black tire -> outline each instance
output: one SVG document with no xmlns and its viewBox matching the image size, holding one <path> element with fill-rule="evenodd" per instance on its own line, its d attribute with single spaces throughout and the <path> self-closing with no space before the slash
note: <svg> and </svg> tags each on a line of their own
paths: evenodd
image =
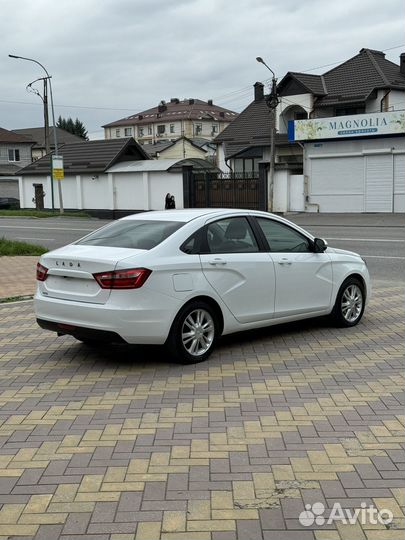
<svg viewBox="0 0 405 540">
<path fill-rule="evenodd" d="M 362 317 L 364 310 L 366 297 L 363 283 L 358 279 L 354 277 L 348 277 L 342 284 L 337 295 L 334 307 L 331 313 L 331 318 L 336 325 L 340 327 L 352 327 L 358 324 Z"/>
<path fill-rule="evenodd" d="M 166 345 L 172 358 L 178 363 L 185 364 L 193 364 L 205 361 L 209 356 L 213 350 L 218 336 L 219 330 L 218 318 L 215 311 L 210 305 L 203 301 L 193 301 L 183 307 L 177 315 L 172 325 Z M 194 335 L 187 336 L 187 334 L 194 332 Z M 195 327 L 190 326 L 194 321 Z M 195 346 L 193 353 L 193 342 Z"/>
</svg>

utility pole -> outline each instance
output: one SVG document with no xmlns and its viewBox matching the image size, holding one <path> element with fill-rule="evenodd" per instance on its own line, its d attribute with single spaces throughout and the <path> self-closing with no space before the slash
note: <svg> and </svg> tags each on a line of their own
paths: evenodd
<svg viewBox="0 0 405 540">
<path fill-rule="evenodd" d="M 38 96 L 42 100 L 43 104 L 44 124 L 44 133 L 45 151 L 47 155 L 50 154 L 50 143 L 49 126 L 48 103 L 48 98 L 47 85 L 48 77 L 42 77 L 44 78 L 39 78 L 32 82 L 28 84 L 26 88 L 29 92 L 33 93 Z M 51 202 L 52 212 L 54 209 L 54 184 L 52 176 L 52 167 L 51 170 Z M 43 95 L 37 89 L 33 87 L 33 84 L 42 80 L 43 82 Z"/>
<path fill-rule="evenodd" d="M 274 175 L 275 165 L 275 150 L 276 128 L 276 111 L 279 101 L 277 90 L 277 80 L 274 72 L 265 62 L 261 57 L 257 57 L 256 60 L 264 65 L 272 74 L 272 82 L 270 94 L 266 98 L 266 103 L 269 109 L 270 115 L 270 163 L 268 189 L 268 209 L 271 213 L 273 210 Z"/>
<path fill-rule="evenodd" d="M 44 130 L 45 148 L 46 154 L 50 154 L 50 140 L 49 125 L 48 102 L 48 98 L 47 79 L 45 78 L 43 79 L 44 85 L 43 95 L 44 111 Z"/>
<path fill-rule="evenodd" d="M 16 55 L 9 54 L 8 56 L 11 58 L 24 60 L 32 62 L 40 66 L 45 72 L 47 77 L 46 77 L 49 82 L 50 97 L 52 117 L 53 127 L 54 149 L 54 155 L 58 157 L 58 149 L 55 117 L 54 110 L 53 95 L 52 90 L 51 77 L 45 67 L 38 61 L 34 59 L 23 57 Z M 60 212 L 61 216 L 64 212 L 62 195 L 61 180 L 57 180 L 58 188 L 59 202 Z M 53 185 L 54 177 L 52 163 L 52 156 L 50 156 L 51 166 L 51 176 L 52 194 L 53 192 Z"/>
</svg>

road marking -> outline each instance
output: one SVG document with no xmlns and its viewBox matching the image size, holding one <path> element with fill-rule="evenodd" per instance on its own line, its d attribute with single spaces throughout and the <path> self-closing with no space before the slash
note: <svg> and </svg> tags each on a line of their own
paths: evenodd
<svg viewBox="0 0 405 540">
<path fill-rule="evenodd" d="M 367 238 L 345 238 L 331 237 L 327 237 L 328 240 L 346 241 L 350 241 L 377 242 L 393 242 L 395 243 L 400 242 L 404 244 L 405 240 L 399 239 L 393 239 Z"/>
<path fill-rule="evenodd" d="M 30 237 L 16 237 L 17 240 L 33 240 L 50 241 L 55 241 L 55 239 L 46 238 Z"/>
<path fill-rule="evenodd" d="M 395 256 L 386 256 L 372 255 L 368 255 L 362 254 L 361 256 L 365 258 L 373 258 L 390 259 L 396 259 L 405 260 L 405 257 Z"/>
<path fill-rule="evenodd" d="M 0 228 L 17 229 L 21 229 L 42 230 L 50 230 L 71 231 L 87 231 L 91 232 L 95 230 L 96 229 L 72 228 L 67 228 L 45 227 L 32 227 L 26 226 L 6 225 L 0 225 Z"/>
</svg>

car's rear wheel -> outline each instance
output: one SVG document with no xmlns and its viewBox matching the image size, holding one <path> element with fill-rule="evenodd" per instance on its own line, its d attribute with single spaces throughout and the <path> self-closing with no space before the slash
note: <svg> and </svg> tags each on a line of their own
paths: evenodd
<svg viewBox="0 0 405 540">
<path fill-rule="evenodd" d="M 365 294 L 364 285 L 356 278 L 349 277 L 342 284 L 338 292 L 333 310 L 331 314 L 333 320 L 338 326 L 347 327 L 355 326 L 361 319 L 364 311 L 365 303 Z"/>
<path fill-rule="evenodd" d="M 173 324 L 166 344 L 171 355 L 177 362 L 184 364 L 192 364 L 201 362 L 207 359 L 213 350 L 218 333 L 218 319 L 214 309 L 208 303 L 201 301 L 194 301 L 183 307 L 178 314 Z"/>
</svg>

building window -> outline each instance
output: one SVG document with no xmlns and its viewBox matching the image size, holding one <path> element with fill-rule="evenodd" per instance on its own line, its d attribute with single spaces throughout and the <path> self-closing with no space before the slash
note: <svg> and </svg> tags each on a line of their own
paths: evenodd
<svg viewBox="0 0 405 540">
<path fill-rule="evenodd" d="M 174 133 L 175 131 L 175 126 L 174 124 L 170 124 L 170 133 Z"/>
<path fill-rule="evenodd" d="M 343 116 L 360 114 L 364 114 L 365 112 L 365 107 L 363 106 L 359 106 L 357 107 L 344 107 L 336 108 L 335 111 L 335 116 Z"/>
<path fill-rule="evenodd" d="M 132 134 L 132 129 L 130 126 L 129 128 L 125 128 L 124 132 L 125 134 L 125 136 L 131 136 Z"/>
<path fill-rule="evenodd" d="M 121 129 L 120 131 L 120 129 L 116 129 L 115 132 L 116 137 L 119 138 L 120 136 Z"/>
<path fill-rule="evenodd" d="M 17 149 L 9 149 L 8 152 L 8 161 L 13 162 L 19 162 L 20 160 L 20 151 Z"/>
<path fill-rule="evenodd" d="M 140 126 L 138 128 L 138 135 L 139 137 L 143 137 L 144 135 L 144 128 Z"/>
<path fill-rule="evenodd" d="M 195 135 L 201 135 L 202 131 L 202 124 L 200 123 L 197 124 L 196 123 L 194 127 L 195 131 Z"/>
<path fill-rule="evenodd" d="M 218 133 L 218 126 L 217 124 L 213 124 L 212 127 L 212 134 Z"/>
<path fill-rule="evenodd" d="M 166 129 L 165 125 L 158 125 L 157 128 L 157 132 L 159 135 L 164 134 Z"/>
<path fill-rule="evenodd" d="M 252 174 L 257 174 L 259 170 L 259 163 L 263 158 L 238 158 L 234 160 L 234 171 L 237 173 L 242 173 L 247 175 Z"/>
<path fill-rule="evenodd" d="M 148 135 L 152 135 L 152 125 L 148 125 Z"/>
</svg>

